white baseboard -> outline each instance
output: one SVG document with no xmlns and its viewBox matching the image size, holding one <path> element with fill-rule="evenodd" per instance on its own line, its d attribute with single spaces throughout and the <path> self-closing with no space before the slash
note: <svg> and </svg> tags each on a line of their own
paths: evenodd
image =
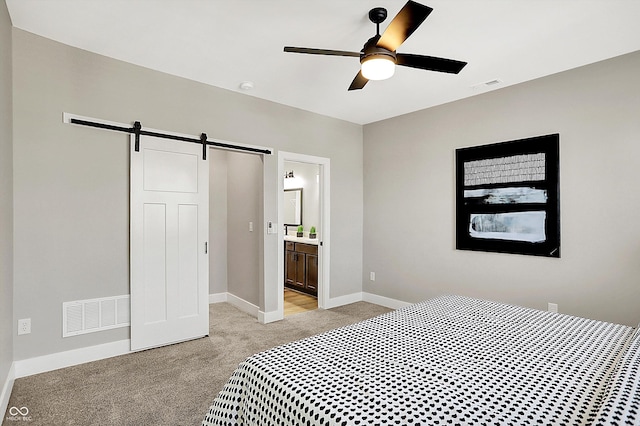
<svg viewBox="0 0 640 426">
<path fill-rule="evenodd" d="M 406 306 L 411 305 L 411 303 L 398 300 L 374 294 L 363 292 L 362 295 L 362 300 L 366 302 L 372 303 L 393 309 L 398 309 Z"/>
<path fill-rule="evenodd" d="M 234 295 L 230 293 L 226 293 L 227 298 L 226 302 L 236 307 L 242 311 L 254 317 L 258 318 L 259 312 L 259 307 Z"/>
<path fill-rule="evenodd" d="M 225 302 L 230 304 L 247 313 L 254 317 L 256 317 L 259 319 L 265 314 L 259 310 L 259 307 L 251 303 L 228 292 L 222 293 L 209 294 L 209 304 L 221 303 Z M 270 322 L 275 321 L 271 320 Z"/>
<path fill-rule="evenodd" d="M 394 309 L 398 309 L 410 305 L 411 303 L 374 294 L 365 292 L 357 292 L 359 293 L 354 293 L 329 299 L 327 306 L 323 309 L 329 309 L 353 303 L 363 301 Z"/>
<path fill-rule="evenodd" d="M 390 308 L 395 309 L 410 305 L 410 303 L 373 294 L 367 293 L 360 292 L 328 299 L 328 303 L 322 309 L 330 309 L 362 301 L 376 304 Z M 264 324 L 280 320 L 284 318 L 276 311 L 266 312 L 260 311 L 258 313 L 258 321 Z"/>
<path fill-rule="evenodd" d="M 268 312 L 259 311 L 258 314 L 258 320 L 261 324 L 265 324 L 277 321 L 284 319 L 284 316 L 279 313 L 278 311 L 274 311 Z"/>
<path fill-rule="evenodd" d="M 19 378 L 81 364 L 126 354 L 131 353 L 130 346 L 130 339 L 118 341 L 51 354 L 17 361 L 14 361 L 15 369 L 15 378 Z"/>
<path fill-rule="evenodd" d="M 224 292 L 225 293 L 221 293 L 209 294 L 209 304 L 227 302 L 227 297 L 228 293 Z"/>
<path fill-rule="evenodd" d="M 2 392 L 0 395 L 0 415 L 4 416 L 6 412 L 11 394 L 13 386 L 15 379 L 15 363 L 12 363 L 10 368 L 6 379 L 2 388 Z M 0 418 L 0 424 L 2 419 Z"/>
<path fill-rule="evenodd" d="M 349 304 L 357 302 L 362 301 L 362 292 L 357 292 L 359 293 L 354 293 L 346 295 L 333 298 L 329 298 L 327 302 L 323 308 L 325 309 L 329 309 Z"/>
</svg>

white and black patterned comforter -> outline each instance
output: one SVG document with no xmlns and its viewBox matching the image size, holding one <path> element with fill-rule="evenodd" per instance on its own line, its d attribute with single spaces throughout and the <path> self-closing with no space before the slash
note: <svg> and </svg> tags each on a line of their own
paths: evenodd
<svg viewBox="0 0 640 426">
<path fill-rule="evenodd" d="M 203 421 L 204 425 L 519 425 L 640 425 L 639 401 L 640 336 L 633 337 L 633 328 L 625 326 L 458 296 L 442 296 L 352 325 L 278 347 L 251 357 L 241 363 L 211 406 Z"/>
</svg>

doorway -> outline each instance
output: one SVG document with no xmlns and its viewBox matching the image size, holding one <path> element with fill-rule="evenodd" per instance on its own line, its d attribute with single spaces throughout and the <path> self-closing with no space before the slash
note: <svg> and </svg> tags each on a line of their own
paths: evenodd
<svg viewBox="0 0 640 426">
<path fill-rule="evenodd" d="M 222 299 L 253 316 L 258 316 L 260 299 L 263 229 L 263 159 L 261 155 L 214 148 L 210 148 L 208 155 L 211 163 L 210 172 L 210 271 L 210 295 L 223 295 Z"/>
<path fill-rule="evenodd" d="M 255 159 L 257 168 L 251 167 L 254 184 L 252 188 L 261 188 L 252 199 L 256 201 L 252 215 L 242 215 L 237 231 L 232 231 L 223 225 L 212 223 L 211 228 L 212 247 L 210 300 L 226 301 L 257 318 L 259 322 L 266 323 L 284 319 L 284 234 L 283 201 L 285 161 L 315 165 L 318 171 L 314 180 L 319 180 L 319 211 L 315 225 L 318 241 L 318 282 L 317 307 L 323 309 L 329 305 L 330 283 L 329 275 L 330 265 L 330 205 L 329 201 L 330 181 L 330 162 L 328 158 L 279 151 L 277 156 L 262 156 L 244 155 Z M 229 261 L 228 247 L 217 251 L 215 228 L 223 226 L 224 232 L 216 235 L 229 245 L 240 235 L 252 236 L 251 255 L 257 255 L 257 259 L 247 263 L 245 254 L 243 264 L 251 267 L 239 269 L 245 278 L 237 286 L 233 284 L 228 270 L 226 275 L 219 272 L 224 269 L 218 268 L 216 273 L 216 265 L 227 265 Z M 214 188 L 220 185 L 229 189 L 224 197 L 230 203 L 229 194 L 233 185 L 220 176 L 214 177 L 219 167 L 212 166 L 211 184 Z M 221 171 L 226 177 L 230 167 L 243 174 L 242 179 L 247 179 L 246 164 L 232 166 L 227 163 L 227 169 Z M 226 213 L 228 206 L 216 204 L 213 195 L 211 210 L 212 214 L 222 206 Z M 209 149 L 209 153 L 214 160 L 214 149 Z M 258 285 L 246 285 L 247 282 L 255 283 L 257 278 Z M 307 234 L 310 230 L 310 226 L 305 226 Z M 245 276 L 252 269 L 251 277 Z M 226 221 L 234 220 L 227 215 Z M 253 269 L 253 264 L 258 266 L 258 270 Z M 242 193 L 250 192 L 247 187 Z M 248 253 L 245 247 L 241 253 Z M 256 253 L 255 242 L 259 246 Z"/>
<path fill-rule="evenodd" d="M 318 245 L 321 240 L 322 230 L 319 225 L 320 211 L 320 197 L 319 164 L 285 161 L 284 192 L 282 193 L 285 261 L 284 294 L 284 316 L 307 311 L 317 309 L 318 257 Z"/>
<path fill-rule="evenodd" d="M 278 152 L 278 169 L 280 178 L 278 204 L 278 234 L 279 238 L 278 251 L 278 308 L 280 319 L 287 314 L 319 308 L 323 309 L 328 305 L 329 293 L 329 241 L 330 237 L 329 194 L 330 163 L 328 158 L 285 152 Z"/>
</svg>

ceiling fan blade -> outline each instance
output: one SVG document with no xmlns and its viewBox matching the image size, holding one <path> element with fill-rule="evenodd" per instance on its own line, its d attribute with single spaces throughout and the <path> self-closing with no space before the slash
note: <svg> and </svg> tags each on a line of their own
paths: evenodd
<svg viewBox="0 0 640 426">
<path fill-rule="evenodd" d="M 397 65 L 433 71 L 457 74 L 467 65 L 467 62 L 435 57 L 411 54 L 396 54 L 396 61 Z"/>
<path fill-rule="evenodd" d="M 322 49 L 308 48 L 294 47 L 286 46 L 284 48 L 284 52 L 299 53 L 309 54 L 324 55 L 337 56 L 360 57 L 360 52 L 354 52 L 334 50 Z"/>
<path fill-rule="evenodd" d="M 367 83 L 369 80 L 362 75 L 361 70 L 356 76 L 352 82 L 348 89 L 349 91 L 362 89 Z"/>
<path fill-rule="evenodd" d="M 395 51 L 423 22 L 433 9 L 429 7 L 410 0 L 405 5 L 392 20 L 377 43 L 377 46 L 382 47 L 390 51 Z"/>
</svg>

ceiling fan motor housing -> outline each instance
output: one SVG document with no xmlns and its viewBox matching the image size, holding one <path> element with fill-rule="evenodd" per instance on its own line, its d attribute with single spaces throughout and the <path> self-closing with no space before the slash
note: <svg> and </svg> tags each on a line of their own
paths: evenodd
<svg viewBox="0 0 640 426">
<path fill-rule="evenodd" d="M 376 35 L 368 40 L 365 44 L 362 51 L 361 50 L 360 61 L 361 63 L 365 62 L 370 59 L 377 57 L 383 56 L 391 60 L 396 64 L 396 52 L 384 48 L 376 45 L 379 39 L 380 39 L 380 35 Z"/>
</svg>

